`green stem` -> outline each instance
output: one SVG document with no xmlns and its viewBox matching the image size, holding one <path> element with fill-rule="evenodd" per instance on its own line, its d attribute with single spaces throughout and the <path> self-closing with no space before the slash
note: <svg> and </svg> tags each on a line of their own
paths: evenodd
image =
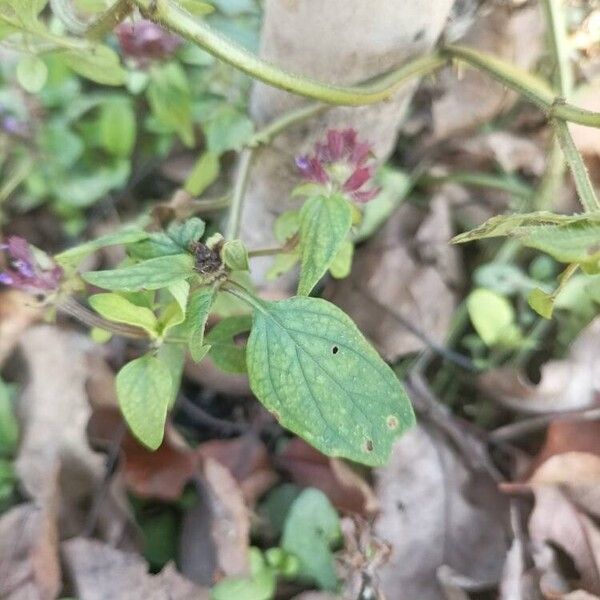
<svg viewBox="0 0 600 600">
<path fill-rule="evenodd" d="M 290 253 L 285 248 L 279 247 L 275 247 L 271 248 L 267 248 L 251 250 L 248 253 L 249 258 L 269 256 L 273 256 L 284 253 Z"/>
<path fill-rule="evenodd" d="M 554 89 L 566 99 L 570 98 L 573 88 L 573 75 L 570 62 L 566 32 L 565 13 L 561 4 L 562 0 L 542 0 L 542 4 L 546 17 L 549 45 L 549 49 L 553 56 L 556 66 L 556 73 Z M 566 165 L 562 151 L 557 139 L 553 136 L 552 144 L 545 171 L 534 200 L 534 205 L 538 210 L 545 209 L 553 205 L 565 175 Z"/>
<path fill-rule="evenodd" d="M 526 199 L 530 199 L 533 192 L 532 188 L 528 185 L 518 180 L 486 173 L 462 171 L 458 171 L 442 176 L 438 176 L 426 175 L 418 180 L 418 184 L 423 185 L 438 184 L 455 182 L 478 187 L 502 190 L 521 198 Z"/>
<path fill-rule="evenodd" d="M 585 211 L 591 212 L 600 210 L 600 203 L 597 197 L 584 162 L 580 154 L 575 145 L 567 124 L 559 119 L 554 119 L 552 123 L 554 128 L 555 133 L 562 149 L 566 160 L 571 170 L 575 183 L 579 198 Z"/>
<path fill-rule="evenodd" d="M 248 147 L 241 151 L 230 208 L 225 238 L 228 240 L 236 239 L 240 235 L 241 220 L 243 209 L 243 204 L 251 166 L 254 155 L 254 149 Z"/>
<path fill-rule="evenodd" d="M 550 49 L 556 63 L 556 75 L 555 88 L 563 98 L 569 99 L 573 90 L 573 75 L 570 62 L 567 35 L 567 27 L 565 19 L 565 13 L 562 0 L 542 0 L 541 3 L 545 13 Z"/>
<path fill-rule="evenodd" d="M 462 46 L 449 45 L 443 49 L 443 53 L 451 58 L 457 59 L 486 72 L 492 77 L 520 94 L 532 103 L 546 112 L 549 117 L 577 123 L 593 127 L 600 127 L 600 113 L 589 111 L 569 104 L 555 94 L 549 85 L 542 79 L 526 71 L 492 55 Z"/>
<path fill-rule="evenodd" d="M 92 39 L 101 39 L 105 34 L 113 29 L 128 16 L 132 11 L 133 7 L 130 0 L 116 0 L 112 6 L 99 16 L 100 17 L 86 29 L 85 35 Z"/>
<path fill-rule="evenodd" d="M 418 58 L 369 84 L 360 86 L 336 86 L 291 73 L 257 57 L 236 43 L 221 36 L 202 20 L 198 20 L 169 0 L 132 0 L 145 17 L 162 25 L 166 28 L 197 44 L 213 55 L 255 78 L 268 84 L 299 95 L 335 105 L 360 105 L 376 103 L 390 98 L 398 88 L 410 80 L 434 72 L 445 64 L 446 60 L 436 53 Z"/>
<path fill-rule="evenodd" d="M 314 103 L 289 112 L 276 119 L 254 134 L 247 143 L 247 146 L 252 147 L 269 144 L 272 140 L 289 127 L 315 116 L 330 109 L 329 105 L 321 103 Z"/>
<path fill-rule="evenodd" d="M 223 285 L 221 289 L 240 299 L 248 304 L 254 309 L 264 313 L 266 312 L 261 300 L 253 295 L 245 288 L 236 282 L 229 280 Z"/>
</svg>

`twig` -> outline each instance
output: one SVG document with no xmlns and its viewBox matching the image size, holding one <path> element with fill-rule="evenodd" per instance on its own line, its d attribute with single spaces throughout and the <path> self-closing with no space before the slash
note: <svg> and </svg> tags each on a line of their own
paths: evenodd
<svg viewBox="0 0 600 600">
<path fill-rule="evenodd" d="M 251 429 L 249 425 L 231 422 L 226 420 L 215 417 L 207 412 L 184 395 L 179 393 L 177 404 L 183 411 L 199 423 L 226 433 L 245 433 Z"/>
<path fill-rule="evenodd" d="M 95 493 L 90 509 L 87 516 L 84 528 L 82 532 L 82 537 L 90 537 L 94 532 L 98 519 L 101 506 L 106 496 L 113 473 L 118 460 L 122 444 L 127 428 L 124 422 L 121 422 L 110 444 L 106 459 L 104 477 Z"/>
<path fill-rule="evenodd" d="M 461 354 L 443 346 L 433 340 L 425 333 L 414 325 L 409 319 L 382 303 L 371 294 L 365 291 L 355 284 L 353 284 L 353 288 L 380 309 L 384 311 L 424 343 L 437 354 L 441 356 L 450 362 L 464 369 L 474 372 L 479 372 L 480 370 L 469 358 Z"/>
<path fill-rule="evenodd" d="M 595 407 L 568 412 L 550 413 L 522 420 L 496 429 L 490 433 L 490 439 L 495 442 L 503 442 L 512 440 L 542 429 L 554 421 L 593 421 L 600 420 L 600 408 Z"/>
</svg>

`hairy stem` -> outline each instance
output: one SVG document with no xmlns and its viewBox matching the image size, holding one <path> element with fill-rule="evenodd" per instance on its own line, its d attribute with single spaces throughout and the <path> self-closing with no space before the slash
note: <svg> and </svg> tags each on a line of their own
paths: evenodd
<svg viewBox="0 0 600 600">
<path fill-rule="evenodd" d="M 597 197 L 586 167 L 581 155 L 576 147 L 568 127 L 567 123 L 558 119 L 554 119 L 552 123 L 554 128 L 555 133 L 562 149 L 566 160 L 571 170 L 575 183 L 578 195 L 583 207 L 586 212 L 591 212 L 600 210 L 600 203 Z"/>
<path fill-rule="evenodd" d="M 565 13 L 563 5 L 563 0 L 542 0 L 541 4 L 545 12 L 550 49 L 553 55 L 556 65 L 556 78 L 554 87 L 560 94 L 563 98 L 567 99 L 571 96 L 573 88 L 573 75 L 570 63 L 569 56 L 567 34 L 567 26 L 565 20 Z"/>
<path fill-rule="evenodd" d="M 85 35 L 92 39 L 98 39 L 103 37 L 103 35 L 110 31 L 127 17 L 132 12 L 133 6 L 129 0 L 116 0 L 112 6 L 99 16 L 100 17 L 86 29 Z"/>
<path fill-rule="evenodd" d="M 546 17 L 549 49 L 553 56 L 556 68 L 554 88 L 563 98 L 569 99 L 573 89 L 573 75 L 569 57 L 566 33 L 565 12 L 561 6 L 562 0 L 542 0 L 542 4 Z M 545 171 L 534 200 L 536 209 L 545 209 L 552 206 L 562 183 L 566 169 L 566 163 L 558 140 L 553 136 L 552 144 Z"/>
<path fill-rule="evenodd" d="M 321 103 L 314 103 L 288 112 L 273 121 L 254 134 L 248 142 L 247 146 L 252 147 L 269 144 L 273 139 L 290 127 L 306 120 L 330 109 L 329 105 Z"/>
<path fill-rule="evenodd" d="M 143 330 L 137 327 L 112 322 L 103 318 L 84 307 L 72 298 L 68 297 L 57 303 L 56 308 L 60 311 L 73 317 L 85 324 L 93 328 L 99 328 L 120 336 L 137 339 L 149 339 L 147 333 Z"/>
</svg>

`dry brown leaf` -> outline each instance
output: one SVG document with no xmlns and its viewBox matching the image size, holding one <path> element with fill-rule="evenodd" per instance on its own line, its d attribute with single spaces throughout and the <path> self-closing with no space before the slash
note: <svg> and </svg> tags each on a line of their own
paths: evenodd
<svg viewBox="0 0 600 600">
<path fill-rule="evenodd" d="M 179 561 L 182 573 L 194 582 L 210 585 L 223 575 L 245 575 L 249 571 L 248 554 L 250 525 L 249 514 L 240 488 L 228 469 L 212 458 L 205 458 L 203 466 L 203 478 L 197 482 L 200 499 L 197 505 L 187 510 L 183 519 L 179 548 Z"/>
<path fill-rule="evenodd" d="M 0 522 L 0 598 L 8 600 L 55 600 L 61 588 L 61 571 L 58 553 L 57 506 L 57 489 L 58 467 L 56 463 L 48 476 L 50 480 L 45 497 L 37 502 L 32 502 L 18 505 L 2 515 Z"/>
<path fill-rule="evenodd" d="M 365 516 L 374 514 L 379 508 L 378 501 L 373 491 L 367 482 L 344 462 L 340 460 L 327 457 L 319 452 L 299 438 L 294 438 L 286 446 L 281 454 L 277 458 L 277 464 L 290 475 L 293 482 L 301 486 L 310 486 L 319 489 L 325 493 L 335 507 L 342 511 L 361 514 Z"/>
<path fill-rule="evenodd" d="M 226 440 L 216 439 L 200 444 L 197 449 L 198 455 L 204 458 L 212 458 L 227 467 L 238 483 L 248 506 L 252 507 L 265 492 L 274 485 L 278 478 L 272 467 L 270 458 L 267 449 L 264 444 L 255 433 L 251 432 L 238 438 Z"/>
<path fill-rule="evenodd" d="M 139 497 L 152 498 L 165 502 L 176 501 L 181 497 L 185 487 L 198 471 L 199 465 L 199 458 L 196 452 L 186 447 L 172 427 L 167 425 L 165 439 L 159 449 L 155 451 L 150 451 L 139 443 L 132 435 L 126 432 L 121 446 L 124 457 L 122 472 L 126 486 Z"/>
<path fill-rule="evenodd" d="M 404 597 L 425 600 L 441 600 L 443 595 L 435 577 L 440 566 L 447 565 L 458 573 L 473 580 L 489 582 L 499 581 L 503 562 L 508 548 L 507 535 L 507 502 L 497 491 L 495 482 L 481 472 L 475 473 L 467 468 L 463 459 L 440 434 L 421 426 L 408 433 L 396 444 L 389 465 L 377 471 L 377 492 L 381 506 L 381 515 L 376 523 L 375 534 L 392 545 L 391 561 L 380 570 L 384 590 L 391 599 L 397 597 L 397 591 L 402 589 Z"/>
<path fill-rule="evenodd" d="M 18 342 L 20 337 L 27 328 L 35 322 L 40 320 L 43 315 L 42 309 L 38 307 L 30 295 L 24 293 L 16 290 L 5 290 L 0 293 L 0 366 L 4 364 Z"/>
<path fill-rule="evenodd" d="M 538 485 L 534 487 L 535 499 L 535 506 L 529 521 L 529 530 L 532 540 L 541 543 L 552 543 L 565 551 L 572 559 L 580 576 L 582 589 L 596 594 L 600 592 L 600 532 L 592 521 L 571 502 L 564 492 L 553 486 Z M 558 594 L 563 590 L 557 590 Z"/>
<path fill-rule="evenodd" d="M 62 544 L 62 551 L 66 567 L 76 595 L 83 600 L 105 600 L 109 599 L 132 600 L 209 600 L 209 589 L 199 587 L 182 577 L 171 565 L 167 565 L 159 575 L 148 574 L 148 565 L 140 555 L 121 551 L 97 541 L 81 538 L 75 538 Z"/>
<path fill-rule="evenodd" d="M 568 357 L 562 360 L 550 360 L 542 366 L 540 383 L 535 385 L 526 380 L 523 374 L 512 369 L 504 368 L 489 371 L 481 376 L 479 380 L 482 389 L 500 402 L 508 407 L 521 412 L 536 413 L 565 411 L 588 407 L 595 403 L 600 389 L 600 319 L 596 319 L 586 327 L 572 345 Z"/>
<path fill-rule="evenodd" d="M 86 337 L 47 324 L 30 329 L 21 337 L 21 351 L 27 366 L 27 379 L 16 408 L 21 424 L 22 437 L 16 462 L 16 469 L 21 485 L 29 496 L 37 500 L 44 498 L 52 484 L 52 467 L 60 463 L 60 480 L 61 533 L 66 536 L 77 535 L 84 526 L 90 501 L 104 478 L 104 457 L 90 449 L 87 441 L 86 428 L 91 412 L 86 393 L 86 381 L 88 374 L 86 354 L 93 346 Z M 106 539 L 115 541 L 121 538 L 129 520 L 123 491 L 114 488 L 105 500 L 99 519 L 102 532 Z"/>
<path fill-rule="evenodd" d="M 330 299 L 353 318 L 363 333 L 372 341 L 387 360 L 393 362 L 402 356 L 422 349 L 427 345 L 406 327 L 405 323 L 418 328 L 434 341 L 441 343 L 445 337 L 455 305 L 455 298 L 451 288 L 458 278 L 456 250 L 447 245 L 452 236 L 449 215 L 444 198 L 438 197 L 431 202 L 432 211 L 424 219 L 418 210 L 408 205 L 401 206 L 376 236 L 357 251 L 350 277 L 333 284 Z"/>
<path fill-rule="evenodd" d="M 473 170 L 473 161 L 482 161 L 487 162 L 492 161 L 498 165 L 505 171 L 509 173 L 521 172 L 531 175 L 540 176 L 544 172 L 546 160 L 545 155 L 545 150 L 530 137 L 521 136 L 505 131 L 494 131 L 459 141 L 459 147 L 467 153 L 466 161 L 470 161 Z M 462 168 L 468 168 L 467 164 Z"/>
<path fill-rule="evenodd" d="M 494 81 L 485 73 L 472 69 L 466 69 L 457 76 L 455 71 L 443 73 L 445 93 L 433 103 L 433 137 L 437 140 L 449 137 L 456 133 L 485 123 L 513 105 L 518 96 L 513 92 L 508 92 L 503 85 Z M 543 48 L 543 20 L 540 16 L 538 6 L 516 10 L 496 5 L 492 10 L 482 12 L 461 43 L 509 61 L 524 69 L 531 69 L 540 58 Z"/>
</svg>

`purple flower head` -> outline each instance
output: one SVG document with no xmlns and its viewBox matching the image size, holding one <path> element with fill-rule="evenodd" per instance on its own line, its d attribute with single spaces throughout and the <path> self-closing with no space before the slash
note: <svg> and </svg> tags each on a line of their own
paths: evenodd
<svg viewBox="0 0 600 600">
<path fill-rule="evenodd" d="M 0 272 L 0 283 L 9 286 L 34 294 L 43 294 L 55 291 L 59 288 L 63 275 L 63 269 L 46 256 L 40 253 L 35 253 L 25 239 L 17 236 L 8 237 L 7 244 L 0 245 L 0 250 L 5 251 L 9 261 L 9 267 L 6 271 Z"/>
<path fill-rule="evenodd" d="M 136 60 L 139 66 L 146 66 L 152 61 L 165 59 L 172 55 L 182 44 L 182 39 L 168 32 L 153 22 L 146 20 L 140 20 L 133 23 L 124 22 L 118 25 L 115 31 L 124 55 Z"/>
<path fill-rule="evenodd" d="M 374 165 L 369 163 L 372 157 L 371 148 L 368 143 L 358 142 L 357 133 L 353 128 L 344 130 L 329 130 L 325 141 L 316 143 L 314 154 L 296 157 L 296 165 L 305 179 L 318 184 L 327 185 L 333 190 L 341 191 L 353 201 L 363 203 L 373 199 L 380 190 L 373 188 L 364 188 L 372 179 L 374 172 Z"/>
</svg>

